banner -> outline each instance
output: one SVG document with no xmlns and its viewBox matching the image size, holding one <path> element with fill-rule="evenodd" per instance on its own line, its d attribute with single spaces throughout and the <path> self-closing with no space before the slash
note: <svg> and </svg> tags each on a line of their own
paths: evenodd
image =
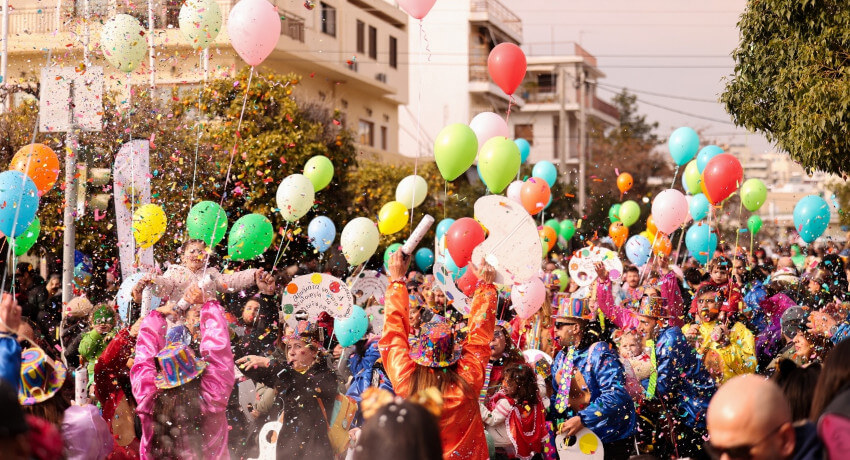
<svg viewBox="0 0 850 460">
<path fill-rule="evenodd" d="M 135 209 L 142 205 L 150 203 L 150 174 L 149 159 L 150 145 L 148 140 L 133 140 L 123 145 L 115 157 L 113 174 L 114 180 L 114 200 L 116 212 L 117 232 L 122 278 L 126 278 L 139 271 L 148 271 L 154 267 L 153 251 L 150 247 L 139 252 L 139 266 L 134 266 L 135 260 L 136 246 L 132 231 L 132 215 Z"/>
</svg>

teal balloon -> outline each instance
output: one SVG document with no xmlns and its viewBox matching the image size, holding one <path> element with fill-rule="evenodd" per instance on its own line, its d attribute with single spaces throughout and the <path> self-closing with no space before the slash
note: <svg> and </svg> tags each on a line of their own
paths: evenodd
<svg viewBox="0 0 850 460">
<path fill-rule="evenodd" d="M 456 281 L 466 273 L 468 265 L 462 268 L 458 267 L 451 257 L 446 250 L 444 257 L 444 266 L 447 271 L 451 274 L 453 280 Z"/>
<path fill-rule="evenodd" d="M 368 315 L 362 307 L 354 305 L 352 309 L 351 315 L 345 318 L 334 318 L 334 332 L 341 347 L 348 347 L 354 344 L 363 338 L 368 329 L 369 323 Z"/>
<path fill-rule="evenodd" d="M 424 273 L 430 272 L 435 260 L 434 252 L 428 248 L 421 248 L 416 251 L 414 259 L 418 268 Z"/>
<path fill-rule="evenodd" d="M 520 151 L 521 157 L 521 162 L 524 163 L 526 162 L 530 154 L 530 148 L 531 148 L 530 144 L 527 140 L 523 138 L 519 138 L 514 141 Z"/>
<path fill-rule="evenodd" d="M 402 247 L 402 243 L 394 243 L 390 245 L 385 249 L 384 256 L 383 256 L 385 267 L 387 267 L 391 256 Z"/>
<path fill-rule="evenodd" d="M 651 244 L 647 238 L 641 235 L 634 235 L 628 239 L 625 245 L 625 252 L 628 259 L 636 266 L 640 267 L 646 264 L 651 254 Z"/>
<path fill-rule="evenodd" d="M 0 203 L 4 203 L 0 210 L 0 231 L 8 237 L 18 237 L 26 231 L 35 217 L 39 203 L 38 191 L 33 180 L 20 171 L 12 170 L 0 173 Z"/>
<path fill-rule="evenodd" d="M 451 226 L 455 221 L 455 219 L 447 218 L 440 221 L 437 226 L 435 230 L 435 234 L 438 241 L 444 235 L 445 235 Z"/>
<path fill-rule="evenodd" d="M 609 212 L 608 214 L 610 222 L 613 223 L 620 222 L 619 213 L 621 206 L 622 205 L 618 203 L 613 205 L 609 208 Z"/>
<path fill-rule="evenodd" d="M 270 247 L 274 233 L 272 225 L 268 218 L 259 214 L 248 214 L 237 220 L 233 225 L 230 231 L 228 241 L 228 253 L 232 260 L 250 260 L 262 254 Z"/>
<path fill-rule="evenodd" d="M 14 250 L 16 256 L 21 256 L 31 249 L 39 237 L 41 227 L 39 217 L 35 217 L 25 232 L 16 238 L 14 238 Z"/>
<path fill-rule="evenodd" d="M 823 234 L 828 226 L 831 215 L 828 204 L 822 197 L 815 195 L 808 195 L 800 200 L 796 205 L 793 212 L 793 218 L 796 229 L 801 237 L 806 243 L 810 243 L 814 241 Z"/>
<path fill-rule="evenodd" d="M 575 224 L 570 220 L 565 220 L 560 222 L 559 226 L 557 227 L 559 236 L 563 238 L 568 241 L 573 237 L 576 231 Z"/>
<path fill-rule="evenodd" d="M 761 228 L 763 223 L 761 218 L 757 215 L 751 215 L 747 222 L 747 227 L 750 232 L 754 235 L 758 233 Z"/>
<path fill-rule="evenodd" d="M 191 208 L 186 222 L 189 238 L 202 240 L 207 245 L 211 247 L 215 246 L 224 238 L 227 233 L 228 220 L 225 210 L 217 203 L 210 201 L 202 201 Z"/>
<path fill-rule="evenodd" d="M 718 241 L 717 236 L 713 229 L 708 225 L 694 224 L 688 230 L 685 237 L 686 246 L 692 256 L 701 264 L 706 264 L 712 257 L 717 247 Z"/>
<path fill-rule="evenodd" d="M 700 150 L 697 156 L 697 167 L 700 174 L 702 174 L 709 161 L 716 156 L 724 153 L 723 149 L 718 146 L 714 145 L 708 145 Z M 694 190 L 690 191 L 694 193 Z"/>
<path fill-rule="evenodd" d="M 699 137 L 696 131 L 688 127 L 680 127 L 673 132 L 668 140 L 668 149 L 673 160 L 679 166 L 684 165 L 693 159 L 699 148 Z"/>
<path fill-rule="evenodd" d="M 710 208 L 710 204 L 706 196 L 702 193 L 697 193 L 699 194 L 694 195 L 690 202 L 689 211 L 694 221 L 698 221 L 704 219 L 708 214 Z"/>
<path fill-rule="evenodd" d="M 547 203 L 544 207 L 544 209 L 547 209 L 552 205 L 553 201 L 554 195 L 550 193 L 550 195 L 549 199 Z"/>
<path fill-rule="evenodd" d="M 554 164 L 548 161 L 541 161 L 534 165 L 532 172 L 532 176 L 544 179 L 550 187 L 554 186 L 557 179 L 558 174 L 557 169 Z"/>
</svg>

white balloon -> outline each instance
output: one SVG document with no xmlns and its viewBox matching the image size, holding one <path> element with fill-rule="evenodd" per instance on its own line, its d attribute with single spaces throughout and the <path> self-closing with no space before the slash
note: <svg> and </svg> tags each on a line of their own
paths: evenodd
<svg viewBox="0 0 850 460">
<path fill-rule="evenodd" d="M 482 112 L 475 116 L 469 124 L 470 128 L 474 131 L 477 137 L 478 141 L 479 150 L 483 147 L 486 141 L 494 137 L 501 136 L 506 138 L 510 137 L 510 132 L 505 119 L 501 116 L 493 112 Z"/>
<path fill-rule="evenodd" d="M 299 174 L 292 174 L 284 179 L 279 186 L 276 195 L 277 206 L 284 219 L 288 222 L 296 221 L 310 210 L 314 203 L 315 194 L 312 182 L 306 176 Z"/>
<path fill-rule="evenodd" d="M 521 194 L 521 190 L 523 185 L 523 181 L 514 181 L 509 185 L 507 189 L 506 196 L 510 199 L 522 205 Z"/>
<path fill-rule="evenodd" d="M 348 223 L 342 231 L 340 240 L 343 254 L 350 265 L 358 265 L 366 261 L 374 254 L 378 247 L 380 235 L 376 224 L 370 219 L 363 217 L 357 217 Z"/>
<path fill-rule="evenodd" d="M 398 185 L 396 191 L 396 201 L 400 202 L 410 209 L 414 208 L 423 203 L 427 195 L 427 183 L 424 178 L 418 175 L 410 175 L 401 180 Z"/>
<path fill-rule="evenodd" d="M 106 60 L 118 70 L 128 73 L 136 69 L 143 59 L 147 51 L 147 42 L 146 33 L 137 19 L 127 14 L 118 14 L 106 22 L 101 30 L 100 46 Z"/>
<path fill-rule="evenodd" d="M 181 8 L 178 19 L 181 32 L 185 39 L 190 42 L 191 46 L 196 49 L 205 49 L 215 40 L 221 29 L 223 19 L 221 9 L 216 0 L 187 0 Z"/>
</svg>

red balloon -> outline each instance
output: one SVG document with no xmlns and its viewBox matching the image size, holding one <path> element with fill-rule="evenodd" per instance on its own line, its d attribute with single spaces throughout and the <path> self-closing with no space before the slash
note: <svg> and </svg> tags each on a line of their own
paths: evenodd
<svg viewBox="0 0 850 460">
<path fill-rule="evenodd" d="M 481 225 L 475 220 L 468 217 L 464 217 L 454 222 L 450 227 L 446 235 L 446 246 L 452 259 L 459 268 L 465 267 L 470 261 L 474 248 L 485 240 L 485 235 Z"/>
<path fill-rule="evenodd" d="M 523 183 L 520 194 L 522 205 L 531 215 L 535 215 L 544 209 L 548 203 L 551 196 L 551 191 L 546 181 L 540 178 L 532 177 Z"/>
<path fill-rule="evenodd" d="M 469 297 L 472 297 L 474 294 L 479 280 L 470 268 L 456 281 L 457 286 L 463 293 Z"/>
<path fill-rule="evenodd" d="M 488 57 L 488 71 L 493 81 L 508 95 L 512 95 L 525 77 L 527 66 L 526 56 L 518 46 L 512 43 L 502 43 L 493 48 Z"/>
<path fill-rule="evenodd" d="M 731 154 L 725 153 L 716 156 L 710 160 L 703 171 L 701 185 L 702 191 L 708 199 L 711 204 L 715 205 L 723 201 L 739 188 L 743 181 L 743 170 L 739 160 Z"/>
</svg>

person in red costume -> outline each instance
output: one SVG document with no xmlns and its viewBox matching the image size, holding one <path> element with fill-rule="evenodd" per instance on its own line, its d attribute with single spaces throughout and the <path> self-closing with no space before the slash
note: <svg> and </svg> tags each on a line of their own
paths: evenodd
<svg viewBox="0 0 850 460">
<path fill-rule="evenodd" d="M 729 276 L 733 265 L 728 258 L 721 256 L 710 260 L 706 267 L 709 272 L 710 278 L 699 285 L 697 291 L 704 286 L 717 286 L 721 288 L 724 295 L 727 300 L 721 305 L 719 318 L 722 322 L 729 316 L 736 314 L 740 311 L 740 307 L 743 302 L 743 298 L 741 292 L 741 287 Z M 696 295 L 691 303 L 690 314 L 695 317 L 699 310 Z"/>
</svg>

